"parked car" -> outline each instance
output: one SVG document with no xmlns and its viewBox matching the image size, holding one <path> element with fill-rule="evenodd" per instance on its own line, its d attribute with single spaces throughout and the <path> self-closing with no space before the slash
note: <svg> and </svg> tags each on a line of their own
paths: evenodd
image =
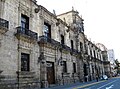
<svg viewBox="0 0 120 89">
<path fill-rule="evenodd" d="M 108 80 L 108 76 L 106 75 L 102 75 L 101 78 L 103 80 Z"/>
</svg>

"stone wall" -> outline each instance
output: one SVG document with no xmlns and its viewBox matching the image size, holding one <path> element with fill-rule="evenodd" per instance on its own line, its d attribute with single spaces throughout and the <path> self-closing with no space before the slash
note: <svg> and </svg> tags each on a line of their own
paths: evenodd
<svg viewBox="0 0 120 89">
<path fill-rule="evenodd" d="M 83 29 L 83 19 L 74 11 L 67 12 L 57 16 L 48 11 L 47 9 L 42 6 L 38 5 L 34 2 L 30 0 L 4 0 L 0 1 L 0 18 L 2 18 L 8 21 L 9 21 L 9 26 L 8 30 L 4 34 L 0 32 L 0 72 L 1 70 L 0 76 L 2 76 L 2 82 L 6 79 L 14 81 L 13 83 L 17 83 L 19 86 L 19 83 L 27 83 L 32 82 L 31 86 L 35 84 L 32 83 L 35 82 L 41 87 L 48 87 L 49 85 L 47 77 L 47 63 L 48 61 L 53 63 L 54 65 L 54 70 L 55 84 L 63 85 L 64 84 L 74 83 L 79 81 L 83 82 L 85 78 L 84 71 L 84 64 L 86 64 L 89 69 L 87 69 L 87 72 L 91 71 L 91 74 L 88 74 L 88 76 L 93 76 L 92 71 L 96 72 L 95 68 L 95 64 L 96 65 L 102 69 L 103 65 L 99 62 L 94 61 L 97 60 L 101 61 L 100 56 L 95 59 L 93 52 L 92 44 L 94 46 L 92 42 L 86 41 L 85 41 L 85 37 L 84 32 L 82 32 L 77 28 L 73 25 L 78 25 L 78 23 L 73 23 L 76 18 L 78 22 L 79 22 L 82 28 L 80 29 Z M 21 26 L 21 16 L 22 14 L 27 16 L 28 18 L 29 16 L 29 29 L 28 31 L 33 33 L 27 33 L 21 34 L 23 33 L 18 33 L 18 28 L 16 28 Z M 29 64 L 30 66 L 30 70 L 28 71 L 21 71 L 21 53 L 24 53 L 29 54 L 30 58 Z M 44 38 L 44 40 L 43 41 L 41 36 L 45 35 L 44 30 L 43 32 L 44 27 L 44 23 L 46 23 L 50 25 L 51 29 L 51 38 Z M 67 72 L 63 73 L 63 66 L 62 62 L 66 60 L 67 68 Z M 88 42 L 87 45 L 87 54 L 85 57 L 85 42 Z M 65 36 L 64 37 L 64 44 L 65 45 L 61 44 L 61 35 Z M 73 71 L 73 63 L 76 63 L 76 72 Z M 102 54 L 96 49 L 94 49 L 99 55 Z M 73 48 L 72 50 L 71 44 L 71 40 L 73 40 Z M 80 45 L 81 47 L 80 42 L 83 44 L 82 51 L 81 50 Z M 36 33 L 36 39 L 33 38 Z M 90 50 L 92 50 L 92 54 L 91 56 Z M 91 68 L 93 64 L 94 68 Z"/>
</svg>

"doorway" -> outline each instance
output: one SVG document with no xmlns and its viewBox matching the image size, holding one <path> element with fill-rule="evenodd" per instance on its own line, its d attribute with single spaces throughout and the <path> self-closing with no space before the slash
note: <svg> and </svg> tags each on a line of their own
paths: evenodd
<svg viewBox="0 0 120 89">
<path fill-rule="evenodd" d="M 84 67 L 83 65 L 84 69 L 84 79 L 86 83 L 88 80 L 88 73 L 87 68 L 87 64 L 84 63 Z"/>
<path fill-rule="evenodd" d="M 54 67 L 54 62 L 51 62 L 47 61 L 47 79 L 49 84 L 55 84 L 55 80 Z"/>
</svg>

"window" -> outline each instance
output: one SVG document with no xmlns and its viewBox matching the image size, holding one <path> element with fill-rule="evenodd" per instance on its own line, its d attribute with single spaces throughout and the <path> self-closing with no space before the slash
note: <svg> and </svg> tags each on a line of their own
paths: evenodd
<svg viewBox="0 0 120 89">
<path fill-rule="evenodd" d="M 63 61 L 63 73 L 67 72 L 67 66 L 66 61 Z"/>
<path fill-rule="evenodd" d="M 51 38 L 51 25 L 47 24 L 49 23 L 44 23 L 44 35 L 47 37 Z"/>
<path fill-rule="evenodd" d="M 27 17 L 27 16 L 22 14 L 21 17 L 21 29 L 22 33 L 26 34 L 30 34 L 28 33 L 29 25 L 29 17 Z"/>
<path fill-rule="evenodd" d="M 89 45 L 85 44 L 85 53 L 88 54 L 88 46 Z"/>
<path fill-rule="evenodd" d="M 76 73 L 76 63 L 73 63 L 73 72 Z"/>
<path fill-rule="evenodd" d="M 84 43 L 80 42 L 80 51 L 83 51 L 83 44 Z"/>
<path fill-rule="evenodd" d="M 97 58 L 99 58 L 99 54 L 97 52 Z"/>
<path fill-rule="evenodd" d="M 29 54 L 21 53 L 21 71 L 29 71 L 30 69 L 30 64 L 29 66 L 30 59 L 29 58 Z"/>
<path fill-rule="evenodd" d="M 74 49 L 73 40 L 71 40 L 71 49 L 73 50 Z"/>
<path fill-rule="evenodd" d="M 21 17 L 21 28 L 24 30 L 28 30 L 29 28 L 29 17 L 27 17 L 27 16 L 22 14 Z"/>
<path fill-rule="evenodd" d="M 64 44 L 64 37 L 65 36 L 61 35 L 61 44 Z"/>
<path fill-rule="evenodd" d="M 90 49 L 90 54 L 92 57 L 92 49 Z"/>
<path fill-rule="evenodd" d="M 94 56 L 96 59 L 96 54 L 94 49 Z"/>
</svg>

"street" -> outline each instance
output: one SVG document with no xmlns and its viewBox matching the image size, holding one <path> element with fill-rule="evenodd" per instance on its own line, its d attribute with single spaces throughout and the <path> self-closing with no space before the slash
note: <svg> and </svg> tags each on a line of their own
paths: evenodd
<svg viewBox="0 0 120 89">
<path fill-rule="evenodd" d="M 88 84 L 81 86 L 77 86 L 73 88 L 67 88 L 70 89 L 120 89 L 120 78 L 114 78 L 110 79 L 101 81 Z"/>
<path fill-rule="evenodd" d="M 98 82 L 96 81 L 97 80 L 83 83 L 77 83 L 72 85 L 72 84 L 70 85 L 66 85 L 53 87 L 45 88 L 48 89 L 120 89 L 120 77 L 113 77 L 115 78 L 110 78 L 107 80 L 99 80 Z"/>
</svg>

